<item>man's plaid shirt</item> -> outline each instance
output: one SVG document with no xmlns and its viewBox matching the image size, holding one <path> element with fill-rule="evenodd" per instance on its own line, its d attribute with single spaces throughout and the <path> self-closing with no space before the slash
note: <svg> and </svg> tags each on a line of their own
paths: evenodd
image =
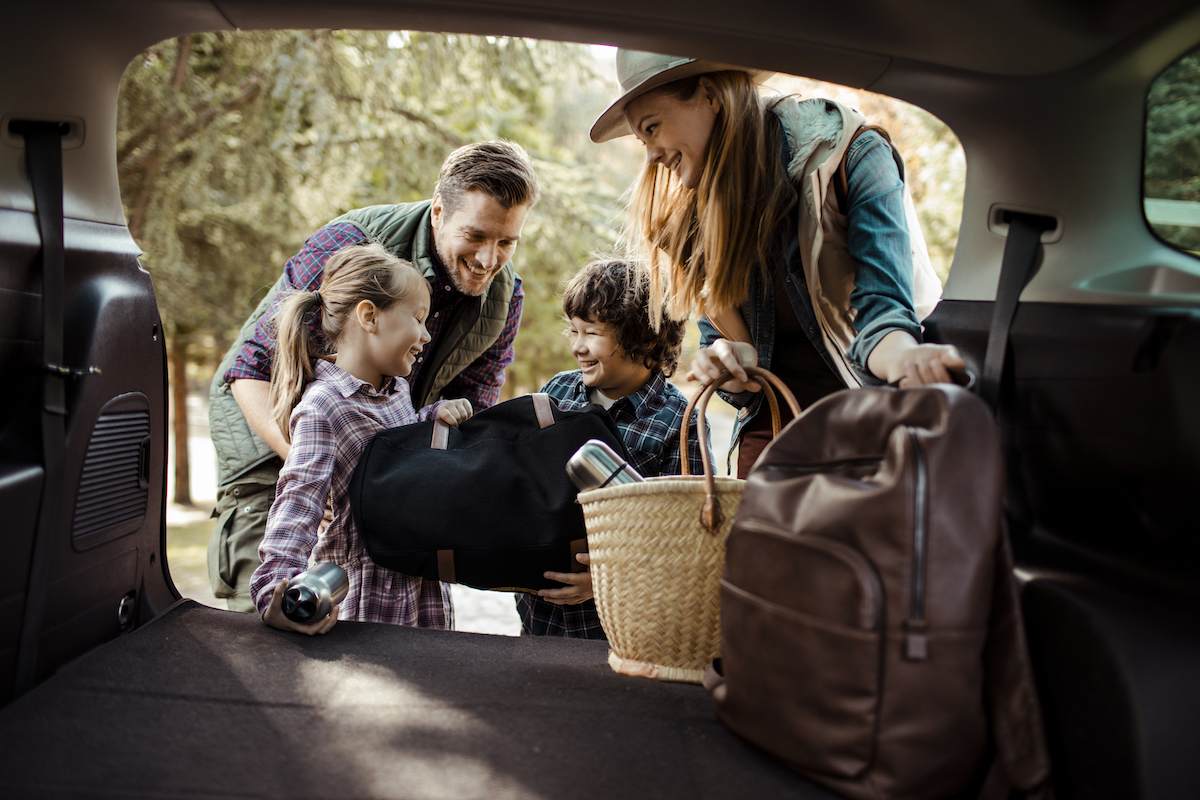
<svg viewBox="0 0 1200 800">
<path fill-rule="evenodd" d="M 608 410 L 617 425 L 630 456 L 630 463 L 645 477 L 680 474 L 681 453 L 679 434 L 687 399 L 680 390 L 668 382 L 661 371 L 656 370 L 640 390 L 616 401 Z M 522 621 L 522 634 L 596 639 L 605 639 L 593 599 L 577 605 L 557 605 L 535 595 L 521 594 L 515 599 Z M 540 390 L 555 399 L 562 410 L 579 410 L 590 403 L 580 370 L 557 374 Z M 703 474 L 699 440 L 693 421 L 689 430 L 688 447 L 689 469 L 692 475 Z M 711 456 L 710 431 L 705 423 L 704 444 Z"/>
</svg>

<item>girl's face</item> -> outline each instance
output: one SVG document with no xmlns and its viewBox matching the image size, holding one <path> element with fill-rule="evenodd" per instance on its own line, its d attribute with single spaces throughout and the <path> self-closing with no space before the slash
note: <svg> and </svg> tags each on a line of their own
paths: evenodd
<svg viewBox="0 0 1200 800">
<path fill-rule="evenodd" d="M 583 384 L 592 389 L 598 389 L 611 399 L 615 400 L 638 391 L 646 382 L 651 371 L 642 364 L 631 361 L 615 339 L 610 325 L 572 316 L 567 333 L 572 353 L 581 368 Z"/>
<path fill-rule="evenodd" d="M 626 105 L 625 116 L 634 133 L 646 146 L 648 163 L 661 164 L 675 173 L 683 188 L 694 189 L 699 185 L 705 162 L 705 156 L 716 118 L 722 107 L 714 85 L 708 78 L 701 77 L 696 93 L 685 101 L 665 92 L 652 91 L 635 98 Z"/>
<path fill-rule="evenodd" d="M 418 290 L 408 298 L 397 302 L 384 311 L 376 313 L 375 335 L 371 337 L 371 357 L 381 376 L 403 377 L 408 375 L 421 351 L 431 338 L 425 325 L 430 305 L 429 289 L 423 279 Z"/>
</svg>

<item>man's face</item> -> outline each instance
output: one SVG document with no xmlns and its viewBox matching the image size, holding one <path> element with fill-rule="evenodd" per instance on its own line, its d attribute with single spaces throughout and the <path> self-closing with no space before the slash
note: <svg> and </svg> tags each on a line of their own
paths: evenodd
<svg viewBox="0 0 1200 800">
<path fill-rule="evenodd" d="M 517 245 L 529 206 L 520 205 L 507 209 L 482 191 L 468 191 L 463 193 L 459 207 L 453 213 L 447 213 L 440 194 L 433 197 L 432 222 L 436 250 L 457 289 L 468 296 L 478 296 L 484 293 L 499 270 L 510 261 Z"/>
</svg>

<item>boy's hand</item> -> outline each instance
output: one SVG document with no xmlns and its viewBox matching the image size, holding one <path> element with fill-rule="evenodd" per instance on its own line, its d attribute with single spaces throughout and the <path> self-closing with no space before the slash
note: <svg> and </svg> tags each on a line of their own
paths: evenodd
<svg viewBox="0 0 1200 800">
<path fill-rule="evenodd" d="M 470 418 L 474 412 L 469 401 L 465 399 L 459 398 L 444 402 L 439 408 L 437 413 L 438 419 L 447 424 L 452 426 L 456 426 Z"/>
<path fill-rule="evenodd" d="M 753 345 L 743 342 L 735 342 L 724 339 L 717 339 L 710 347 L 699 350 L 693 360 L 685 379 L 691 381 L 698 381 L 705 385 L 714 380 L 724 371 L 729 370 L 735 379 L 722 385 L 722 390 L 735 394 L 745 391 L 760 391 L 761 387 L 758 383 L 750 380 L 744 369 L 745 366 L 758 366 L 757 354 Z"/>
<path fill-rule="evenodd" d="M 323 619 L 313 623 L 305 624 L 297 623 L 287 618 L 282 611 L 282 601 L 286 592 L 289 581 L 285 578 L 275 587 L 270 604 L 262 619 L 267 625 L 281 630 L 298 632 L 308 635 L 323 634 L 329 631 L 337 621 L 340 606 L 334 605 L 329 614 Z"/>
<path fill-rule="evenodd" d="M 538 595 L 557 605 L 573 605 L 585 602 L 593 597 L 592 582 L 590 572 L 574 573 L 561 573 L 548 571 L 543 574 L 545 578 L 569 585 L 560 589 L 545 589 L 539 590 Z M 590 556 L 586 553 L 580 553 L 576 555 L 577 561 L 585 566 L 590 565 Z"/>
</svg>

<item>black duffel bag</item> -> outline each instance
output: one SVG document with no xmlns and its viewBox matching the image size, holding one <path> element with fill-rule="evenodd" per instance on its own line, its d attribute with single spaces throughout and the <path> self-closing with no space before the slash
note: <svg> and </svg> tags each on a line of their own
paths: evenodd
<svg viewBox="0 0 1200 800">
<path fill-rule="evenodd" d="M 589 439 L 602 440 L 628 461 L 628 454 L 614 422 L 603 408 L 594 404 L 578 411 L 562 411 L 547 394 L 535 394 L 512 399 L 480 412 L 455 428 L 438 421 L 406 425 L 381 431 L 366 444 L 350 483 L 350 503 L 355 525 L 373 562 L 402 574 L 493 590 L 526 591 L 563 586 L 542 576 L 545 571 L 583 572 L 574 554 L 587 551 L 582 507 L 576 502 L 577 489 L 566 473 L 567 460 Z"/>
</svg>

